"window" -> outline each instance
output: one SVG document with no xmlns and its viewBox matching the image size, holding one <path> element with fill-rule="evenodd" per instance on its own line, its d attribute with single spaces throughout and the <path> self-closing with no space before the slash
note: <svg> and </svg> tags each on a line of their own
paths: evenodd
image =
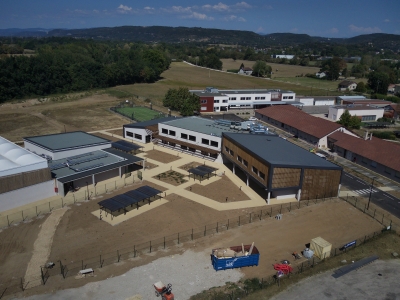
<svg viewBox="0 0 400 300">
<path fill-rule="evenodd" d="M 196 141 L 196 137 L 191 135 L 189 135 L 189 140 L 192 141 Z"/>
<path fill-rule="evenodd" d="M 238 154 L 237 159 L 240 163 L 243 163 L 243 158 L 242 160 L 241 155 L 240 157 Z"/>
<path fill-rule="evenodd" d="M 362 121 L 375 121 L 376 119 L 376 115 L 368 115 L 366 116 L 362 116 L 361 122 Z"/>
<path fill-rule="evenodd" d="M 188 139 L 188 135 L 183 133 L 181 133 L 181 138 L 184 139 Z"/>
<path fill-rule="evenodd" d="M 142 139 L 142 135 L 136 134 L 133 136 L 137 139 L 141 139 L 140 140 Z"/>
<path fill-rule="evenodd" d="M 206 104 L 207 103 L 207 99 L 201 99 L 201 104 Z"/>
<path fill-rule="evenodd" d="M 366 164 L 368 163 L 368 159 L 364 157 L 362 157 L 362 162 Z"/>
<path fill-rule="evenodd" d="M 265 180 L 265 174 L 260 171 L 259 170 L 259 174 L 258 174 L 260 178 L 263 178 L 261 179 Z"/>
<path fill-rule="evenodd" d="M 261 97 L 261 100 L 265 100 L 265 97 Z"/>
<path fill-rule="evenodd" d="M 234 151 L 232 150 L 230 150 L 229 153 L 231 156 L 234 156 Z"/>
<path fill-rule="evenodd" d="M 400 172 L 396 172 L 395 175 L 395 177 L 400 178 Z"/>
<path fill-rule="evenodd" d="M 243 163 L 247 168 L 248 166 L 248 162 L 247 161 L 243 159 Z"/>
<path fill-rule="evenodd" d="M 214 141 L 210 141 L 210 145 L 214 147 L 218 147 L 218 142 Z"/>
<path fill-rule="evenodd" d="M 172 130 L 169 130 L 169 135 L 174 136 L 176 135 L 176 132 Z"/>
<path fill-rule="evenodd" d="M 228 103 L 228 100 L 224 100 L 221 102 L 225 103 Z"/>
<path fill-rule="evenodd" d="M 288 99 L 288 96 L 283 96 L 283 99 Z"/>
<path fill-rule="evenodd" d="M 255 97 L 255 100 L 260 100 L 261 97 Z"/>
<path fill-rule="evenodd" d="M 245 97 L 241 97 L 240 100 L 245 100 Z"/>
<path fill-rule="evenodd" d="M 392 174 L 392 170 L 390 168 L 386 167 L 385 166 L 384 172 L 390 175 Z"/>
<path fill-rule="evenodd" d="M 164 134 L 168 134 L 168 130 L 164 128 L 162 128 L 162 133 Z"/>
<path fill-rule="evenodd" d="M 230 149 L 226 146 L 225 147 L 225 151 L 229 153 Z"/>
<path fill-rule="evenodd" d="M 288 99 L 293 99 L 293 96 L 288 96 Z"/>
<path fill-rule="evenodd" d="M 371 164 L 370 162 L 371 167 L 372 167 L 376 168 L 377 167 L 377 163 L 375 161 L 371 161 Z"/>
<path fill-rule="evenodd" d="M 209 140 L 207 139 L 202 138 L 202 144 L 209 145 Z"/>
<path fill-rule="evenodd" d="M 133 137 L 133 133 L 131 132 L 126 132 L 126 135 L 130 137 Z"/>
<path fill-rule="evenodd" d="M 214 100 L 214 103 L 219 103 L 219 100 Z"/>
<path fill-rule="evenodd" d="M 232 97 L 230 98 L 228 99 L 230 100 L 236 100 L 236 97 Z"/>
<path fill-rule="evenodd" d="M 258 174 L 258 169 L 256 167 L 252 166 L 252 172 L 256 174 Z"/>
<path fill-rule="evenodd" d="M 251 97 L 246 97 L 246 100 L 251 100 Z"/>
</svg>

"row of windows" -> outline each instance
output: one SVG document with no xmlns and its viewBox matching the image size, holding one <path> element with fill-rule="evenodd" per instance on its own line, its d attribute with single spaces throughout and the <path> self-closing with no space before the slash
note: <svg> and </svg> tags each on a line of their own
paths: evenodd
<svg viewBox="0 0 400 300">
<path fill-rule="evenodd" d="M 207 103 L 207 99 L 201 99 L 201 104 L 206 104 Z"/>
<path fill-rule="evenodd" d="M 252 172 L 254 173 L 262 179 L 265 180 L 265 174 L 257 169 L 255 166 L 252 166 Z M 247 169 L 248 165 L 248 161 L 244 159 L 239 155 L 237 155 L 237 161 L 244 165 Z M 225 151 L 231 155 L 232 156 L 234 156 L 234 151 L 229 148 L 225 146 Z"/>
<path fill-rule="evenodd" d="M 194 142 L 196 141 L 196 137 L 192 135 L 188 135 L 184 133 L 181 133 L 181 138 L 183 139 L 187 139 L 191 141 L 195 141 Z"/>
<path fill-rule="evenodd" d="M 126 135 L 129 137 L 133 137 L 137 139 L 141 139 L 140 140 L 142 139 L 142 135 L 136 134 L 132 135 L 134 134 L 131 132 L 126 132 Z"/>
<path fill-rule="evenodd" d="M 206 145 L 210 145 L 214 147 L 218 147 L 218 142 L 202 138 L 202 144 Z M 195 142 L 196 142 L 196 136 L 190 135 L 183 133 L 181 133 L 181 138 Z M 176 132 L 172 130 L 169 130 L 165 128 L 162 128 L 162 132 L 163 134 L 167 134 L 172 136 L 176 136 Z M 140 138 L 141 140 L 141 135 Z"/>
<path fill-rule="evenodd" d="M 241 97 L 240 100 L 251 100 L 251 97 Z"/>
<path fill-rule="evenodd" d="M 214 103 L 220 103 L 220 100 L 214 100 Z M 228 103 L 228 100 L 222 100 L 222 103 Z"/>
<path fill-rule="evenodd" d="M 283 99 L 293 99 L 293 96 L 283 96 Z"/>
<path fill-rule="evenodd" d="M 265 100 L 265 97 L 255 97 L 255 100 Z"/>
<path fill-rule="evenodd" d="M 361 122 L 362 121 L 375 121 L 376 119 L 376 115 L 365 115 L 367 116 L 362 116 Z"/>
<path fill-rule="evenodd" d="M 214 147 L 218 147 L 218 142 L 202 138 L 202 144 L 206 145 L 210 145 Z"/>
<path fill-rule="evenodd" d="M 162 128 L 162 132 L 163 134 L 167 134 L 172 136 L 176 136 L 176 132 L 172 130 L 169 130 L 165 128 Z"/>
</svg>

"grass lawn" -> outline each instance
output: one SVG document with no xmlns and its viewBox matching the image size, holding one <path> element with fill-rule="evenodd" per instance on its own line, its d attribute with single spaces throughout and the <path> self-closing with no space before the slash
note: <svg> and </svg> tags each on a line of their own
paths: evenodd
<svg viewBox="0 0 400 300">
<path fill-rule="evenodd" d="M 133 119 L 134 119 L 141 122 L 151 120 L 159 117 L 163 117 L 164 115 L 165 114 L 160 114 L 160 112 L 152 110 L 148 108 L 144 107 L 125 107 L 123 108 L 118 108 L 116 109 L 119 113 L 131 118 L 133 115 Z"/>
</svg>

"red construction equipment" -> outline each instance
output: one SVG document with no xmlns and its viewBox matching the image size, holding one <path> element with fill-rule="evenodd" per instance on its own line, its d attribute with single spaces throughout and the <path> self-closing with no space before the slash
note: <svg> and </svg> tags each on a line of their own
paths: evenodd
<svg viewBox="0 0 400 300">
<path fill-rule="evenodd" d="M 172 291 L 172 286 L 173 285 L 169 284 L 166 286 L 160 281 L 158 282 L 157 282 L 153 285 L 156 291 L 155 292 L 155 293 L 157 297 L 161 296 L 161 299 L 164 300 L 174 300 L 174 294 L 170 291 Z"/>
<path fill-rule="evenodd" d="M 280 271 L 281 271 L 286 275 L 292 272 L 292 267 L 287 264 L 275 264 L 274 267 L 275 270 Z"/>
</svg>

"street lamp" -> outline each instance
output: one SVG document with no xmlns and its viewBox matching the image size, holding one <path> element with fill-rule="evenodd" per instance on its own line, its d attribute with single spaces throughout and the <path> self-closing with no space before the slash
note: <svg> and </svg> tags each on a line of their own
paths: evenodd
<svg viewBox="0 0 400 300">
<path fill-rule="evenodd" d="M 369 210 L 369 207 L 371 199 L 372 192 L 374 181 L 376 177 L 373 177 L 373 179 L 370 189 L 369 200 L 368 201 L 367 210 Z"/>
</svg>

